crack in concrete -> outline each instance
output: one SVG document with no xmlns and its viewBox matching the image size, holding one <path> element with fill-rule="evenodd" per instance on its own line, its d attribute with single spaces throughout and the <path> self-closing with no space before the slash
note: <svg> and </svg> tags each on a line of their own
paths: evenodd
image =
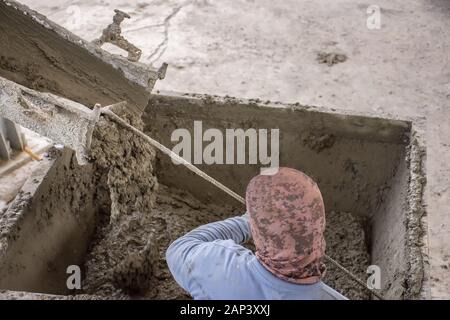
<svg viewBox="0 0 450 320">
<path fill-rule="evenodd" d="M 159 26 L 163 26 L 164 28 L 164 38 L 163 40 L 150 55 L 147 59 L 152 64 L 159 60 L 166 50 L 168 45 L 169 39 L 169 31 L 171 19 L 173 19 L 180 11 L 183 7 L 191 3 L 191 1 L 188 1 L 173 9 L 172 13 L 166 17 L 162 23 L 161 24 L 153 25 L 153 27 Z M 153 59 L 151 58 L 156 57 Z"/>
</svg>

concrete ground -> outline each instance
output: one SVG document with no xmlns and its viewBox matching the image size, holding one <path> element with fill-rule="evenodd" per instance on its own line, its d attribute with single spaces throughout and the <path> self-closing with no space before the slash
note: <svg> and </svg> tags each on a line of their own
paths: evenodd
<svg viewBox="0 0 450 320">
<path fill-rule="evenodd" d="M 425 194 L 428 216 L 428 238 L 431 281 L 430 298 L 450 298 L 450 83 L 450 0 L 375 1 L 350 0 L 318 1 L 294 0 L 276 1 L 262 0 L 191 0 L 185 1 L 165 0 L 143 1 L 109 0 L 50 1 L 20 0 L 88 41 L 98 37 L 105 26 L 110 23 L 115 8 L 127 11 L 133 18 L 124 22 L 124 35 L 144 51 L 141 61 L 159 66 L 163 62 L 170 63 L 166 78 L 157 84 L 156 89 L 215 94 L 276 101 L 290 102 L 352 110 L 378 112 L 395 116 L 426 116 L 427 159 L 426 168 L 428 181 Z M 381 10 L 381 28 L 372 30 L 367 27 L 369 5 L 377 5 Z M 321 52 L 342 54 L 347 57 L 346 61 L 331 66 L 319 63 L 316 58 Z"/>
</svg>

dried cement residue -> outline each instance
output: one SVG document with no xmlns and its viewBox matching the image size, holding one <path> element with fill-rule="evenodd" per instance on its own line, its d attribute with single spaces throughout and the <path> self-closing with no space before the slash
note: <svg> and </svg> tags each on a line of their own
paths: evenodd
<svg viewBox="0 0 450 320">
<path fill-rule="evenodd" d="M 407 157 L 410 163 L 411 177 L 409 181 L 408 196 L 407 195 L 408 206 L 407 204 L 408 211 L 406 224 L 408 232 L 407 243 L 407 255 L 409 260 L 407 278 L 405 282 L 406 294 L 406 299 L 416 299 L 421 295 L 426 297 L 426 292 L 428 284 L 423 285 L 424 280 L 427 281 L 425 269 L 426 267 L 424 247 L 425 236 L 424 225 L 425 208 L 423 202 L 423 195 L 426 182 L 424 171 L 424 166 L 425 148 L 423 147 L 421 135 L 419 131 L 413 131 L 413 133 L 410 147 L 408 149 Z"/>
<path fill-rule="evenodd" d="M 367 277 L 366 270 L 369 265 L 370 258 L 367 252 L 364 229 L 361 221 L 350 213 L 329 211 L 326 216 L 326 230 L 325 234 L 326 242 L 326 253 L 332 258 L 340 263 L 360 279 L 364 281 Z M 327 262 L 327 273 L 323 281 L 350 299 L 370 299 L 370 294 L 333 265 Z"/>
<path fill-rule="evenodd" d="M 122 129 L 108 119 L 102 118 L 95 130 L 92 145 L 92 155 L 98 168 L 97 172 L 99 184 L 97 190 L 98 201 L 103 204 L 99 219 L 98 228 L 85 264 L 85 278 L 83 282 L 83 287 L 86 293 L 111 296 L 119 298 L 125 294 L 146 291 L 149 287 L 153 277 L 156 255 L 153 237 L 154 233 L 151 214 L 155 199 L 155 191 L 158 187 L 157 180 L 153 173 L 154 150 L 130 132 Z M 137 128 L 141 128 L 142 124 L 138 116 L 118 110 L 113 110 L 120 116 L 128 121 Z"/>
<path fill-rule="evenodd" d="M 301 140 L 303 144 L 304 145 L 318 153 L 333 146 L 336 140 L 336 138 L 334 135 L 326 134 L 317 135 L 311 132 L 306 132 L 302 135 Z"/>
<path fill-rule="evenodd" d="M 336 64 L 344 62 L 347 60 L 347 56 L 344 54 L 337 53 L 333 52 L 330 53 L 326 52 L 318 52 L 317 55 L 316 59 L 319 63 L 323 64 L 327 64 L 328 66 L 332 66 Z"/>
</svg>

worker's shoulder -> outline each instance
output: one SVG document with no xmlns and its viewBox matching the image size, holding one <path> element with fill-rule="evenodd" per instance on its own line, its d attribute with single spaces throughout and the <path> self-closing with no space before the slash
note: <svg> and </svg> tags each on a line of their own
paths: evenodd
<svg viewBox="0 0 450 320">
<path fill-rule="evenodd" d="M 200 249 L 196 258 L 196 263 L 202 262 L 196 266 L 194 277 L 197 283 L 208 296 L 213 299 L 235 299 L 252 297 L 257 299 L 259 295 L 255 296 L 259 285 L 255 278 L 250 265 L 251 260 L 254 259 L 254 254 L 248 249 L 236 243 L 232 240 L 217 240 L 202 245 L 202 249 Z"/>
<path fill-rule="evenodd" d="M 238 244 L 232 240 L 215 240 L 215 241 L 204 243 L 197 249 L 196 260 L 201 260 L 205 262 L 204 268 L 208 268 L 208 266 L 221 266 L 221 270 L 232 269 L 245 269 L 245 265 L 255 256 L 252 251 Z"/>
<path fill-rule="evenodd" d="M 205 247 L 211 250 L 217 254 L 220 251 L 235 255 L 238 257 L 245 256 L 251 256 L 253 255 L 252 251 L 246 248 L 241 245 L 230 239 L 226 240 L 216 240 L 211 242 L 205 243 Z"/>
<path fill-rule="evenodd" d="M 323 298 L 325 300 L 349 300 L 345 296 L 339 293 L 339 292 L 325 284 L 325 283 L 321 281 L 320 284 L 320 288 L 322 292 Z"/>
</svg>

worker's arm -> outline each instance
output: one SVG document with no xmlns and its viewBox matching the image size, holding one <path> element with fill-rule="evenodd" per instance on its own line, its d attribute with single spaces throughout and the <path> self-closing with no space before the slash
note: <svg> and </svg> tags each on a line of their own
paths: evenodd
<svg viewBox="0 0 450 320">
<path fill-rule="evenodd" d="M 223 247 L 228 247 L 232 250 L 239 250 L 237 245 L 246 242 L 251 236 L 249 224 L 245 215 L 203 225 L 197 228 L 173 242 L 166 251 L 166 258 L 168 266 L 172 274 L 179 285 L 192 294 L 193 291 L 198 290 L 198 286 L 194 274 L 198 274 L 198 269 L 209 262 L 207 258 L 211 250 L 215 250 L 214 246 L 219 244 Z"/>
</svg>

